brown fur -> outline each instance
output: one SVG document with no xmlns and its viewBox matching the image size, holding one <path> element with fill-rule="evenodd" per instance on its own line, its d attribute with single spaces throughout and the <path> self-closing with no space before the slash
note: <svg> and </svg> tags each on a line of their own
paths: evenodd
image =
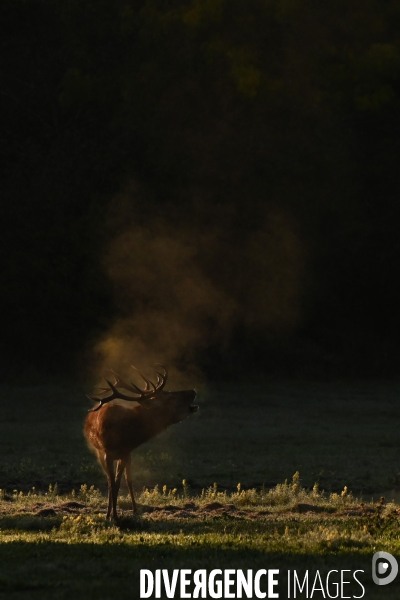
<svg viewBox="0 0 400 600">
<path fill-rule="evenodd" d="M 130 408 L 115 404 L 106 404 L 96 411 L 88 414 L 85 423 L 85 434 L 89 444 L 95 452 L 107 476 L 108 482 L 108 505 L 107 518 L 117 519 L 116 505 L 121 478 L 124 471 L 132 502 L 133 512 L 137 510 L 133 492 L 130 469 L 131 461 L 131 451 L 163 431 L 171 425 L 187 418 L 191 413 L 196 411 L 198 407 L 192 404 L 197 394 L 193 389 L 188 391 L 170 392 L 159 391 L 152 398 L 147 399 L 138 406 Z M 114 476 L 114 461 L 118 461 L 116 473 Z"/>
</svg>

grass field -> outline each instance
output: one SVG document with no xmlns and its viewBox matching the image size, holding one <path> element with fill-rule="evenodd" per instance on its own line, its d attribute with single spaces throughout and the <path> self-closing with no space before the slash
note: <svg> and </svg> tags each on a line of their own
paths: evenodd
<svg viewBox="0 0 400 600">
<path fill-rule="evenodd" d="M 1 397 L 0 445 L 2 458 L 0 469 L 0 552 L 0 598 L 135 598 L 139 597 L 139 569 L 214 568 L 257 569 L 279 568 L 282 574 L 279 586 L 280 598 L 287 598 L 285 573 L 290 569 L 327 572 L 331 569 L 365 570 L 362 580 L 367 589 L 365 598 L 398 598 L 400 590 L 397 580 L 388 586 L 377 587 L 371 583 L 371 557 L 379 549 L 400 555 L 400 531 L 396 500 L 400 477 L 400 453 L 398 385 L 391 383 L 269 383 L 249 386 L 222 385 L 204 390 L 198 396 L 201 411 L 134 453 L 134 480 L 142 510 L 137 518 L 130 517 L 124 488 L 120 505 L 122 520 L 118 527 L 105 523 L 105 479 L 82 438 L 82 424 L 88 405 L 82 390 L 68 384 L 18 388 L 3 387 Z M 369 502 L 384 493 L 386 503 Z M 360 589 L 348 587 L 348 595 L 360 595 Z M 299 470 L 301 479 L 291 477 Z M 324 597 L 318 591 L 312 597 Z"/>
</svg>

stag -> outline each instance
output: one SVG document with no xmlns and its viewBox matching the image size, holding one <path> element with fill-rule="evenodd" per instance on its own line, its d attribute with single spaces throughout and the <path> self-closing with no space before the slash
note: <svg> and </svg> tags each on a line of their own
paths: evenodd
<svg viewBox="0 0 400 600">
<path fill-rule="evenodd" d="M 107 519 L 117 520 L 117 500 L 122 474 L 124 472 L 132 503 L 133 514 L 137 509 L 132 486 L 131 469 L 131 451 L 149 440 L 173 424 L 180 422 L 198 410 L 198 406 L 193 404 L 196 394 L 195 390 L 169 392 L 164 390 L 168 375 L 166 369 L 161 365 L 156 365 L 157 380 L 155 385 L 136 368 L 132 367 L 145 383 L 143 390 L 133 383 L 125 383 L 118 374 L 112 371 L 114 381 L 104 378 L 108 387 L 100 388 L 94 396 L 87 396 L 92 400 L 99 401 L 98 405 L 90 410 L 85 422 L 85 434 L 89 444 L 94 451 L 107 476 L 108 484 L 108 502 Z M 128 408 L 119 404 L 108 404 L 116 398 L 139 404 Z M 117 461 L 116 473 L 114 473 L 114 461 Z M 124 394 L 121 390 L 127 391 L 130 395 Z"/>
</svg>

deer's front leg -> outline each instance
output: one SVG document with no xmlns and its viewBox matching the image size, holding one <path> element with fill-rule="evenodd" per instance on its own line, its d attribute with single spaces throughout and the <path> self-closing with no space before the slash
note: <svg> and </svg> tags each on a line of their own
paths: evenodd
<svg viewBox="0 0 400 600">
<path fill-rule="evenodd" d="M 117 498 L 120 487 L 121 477 L 127 463 L 128 459 L 126 457 L 118 460 L 117 465 L 115 481 L 115 503 L 117 506 Z"/>
</svg>

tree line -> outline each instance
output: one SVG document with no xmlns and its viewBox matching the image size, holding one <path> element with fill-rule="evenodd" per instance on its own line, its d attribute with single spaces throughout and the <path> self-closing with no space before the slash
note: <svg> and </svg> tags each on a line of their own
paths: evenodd
<svg viewBox="0 0 400 600">
<path fill-rule="evenodd" d="M 72 368 L 76 359 L 120 315 L 153 306 L 154 290 L 139 278 L 138 292 L 124 304 L 105 265 L 111 244 L 123 233 L 180 241 L 178 253 L 190 247 L 194 271 L 224 300 L 215 311 L 205 311 L 201 326 L 211 331 L 222 318 L 223 305 L 235 305 L 228 334 L 217 337 L 210 333 L 195 355 L 206 370 L 219 362 L 269 368 L 287 374 L 308 372 L 312 365 L 321 373 L 395 375 L 399 356 L 399 295 L 396 284 L 400 252 L 398 191 L 400 44 L 400 6 L 395 0 L 330 2 L 295 0 L 168 0 L 3 0 L 0 10 L 2 26 L 1 100 L 2 242 L 3 350 L 9 364 Z M 154 267 L 162 279 L 163 255 Z M 156 249 L 147 242 L 157 262 Z"/>
</svg>

